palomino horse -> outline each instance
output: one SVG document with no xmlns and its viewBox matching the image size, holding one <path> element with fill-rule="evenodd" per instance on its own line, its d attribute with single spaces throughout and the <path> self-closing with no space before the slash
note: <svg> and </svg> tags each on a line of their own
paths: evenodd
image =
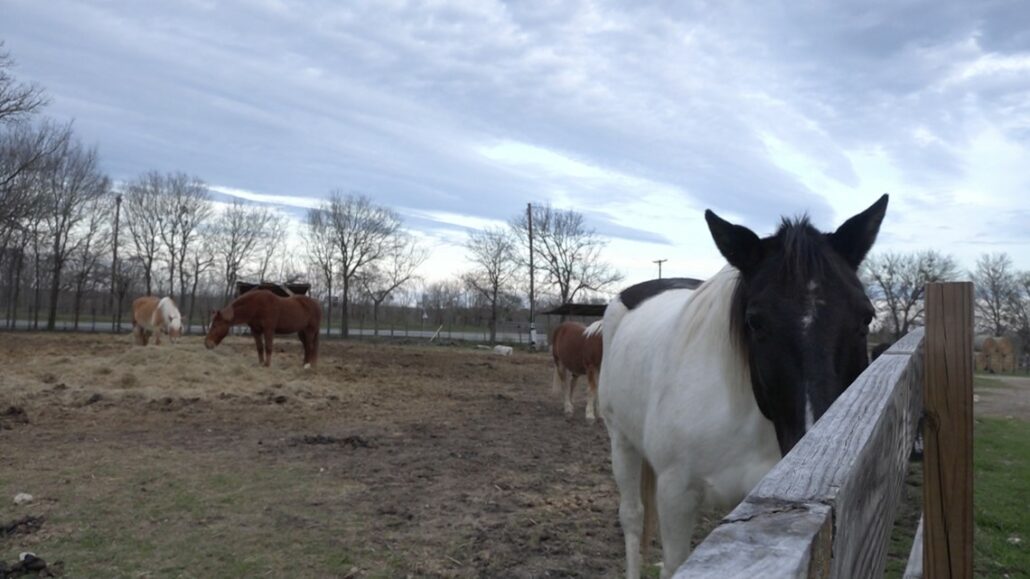
<svg viewBox="0 0 1030 579">
<path fill-rule="evenodd" d="M 855 272 L 874 243 L 889 200 L 886 195 L 828 235 L 815 230 L 806 218 L 783 221 L 775 235 L 762 239 L 746 227 L 730 224 L 708 210 L 705 216 L 715 244 L 730 264 L 694 291 L 653 285 L 648 292 L 626 290 L 608 305 L 604 318 L 605 361 L 600 376 L 600 408 L 611 438 L 613 471 L 620 493 L 619 515 L 625 538 L 627 578 L 639 578 L 642 546 L 647 547 L 655 505 L 663 549 L 662 577 L 670 577 L 687 558 L 698 511 L 706 506 L 727 508 L 739 502 L 801 437 L 869 363 L 866 348 L 868 326 L 875 312 Z"/>
<path fill-rule="evenodd" d="M 595 413 L 598 377 L 602 358 L 602 348 L 601 321 L 596 322 L 587 327 L 580 323 L 570 321 L 559 324 L 552 332 L 550 338 L 552 356 L 555 364 L 555 371 L 553 383 L 554 391 L 565 391 L 565 415 L 571 417 L 573 413 L 572 397 L 578 377 L 585 375 L 588 381 L 586 419 L 591 423 L 597 418 Z"/>
<path fill-rule="evenodd" d="M 205 339 L 205 346 L 210 349 L 218 345 L 224 338 L 232 325 L 247 324 L 256 342 L 259 363 L 270 367 L 274 334 L 297 333 L 304 349 L 304 367 L 308 368 L 317 363 L 321 308 L 317 301 L 306 296 L 299 295 L 283 298 L 268 290 L 250 290 L 219 311 L 214 312 L 210 328 Z"/>
<path fill-rule="evenodd" d="M 166 333 L 173 344 L 182 332 L 181 315 L 171 297 L 160 298 L 153 296 L 145 296 L 135 299 L 132 304 L 133 320 L 133 333 L 136 344 L 147 346 L 149 336 L 153 334 L 156 345 L 160 345 L 160 335 L 162 331 Z"/>
</svg>

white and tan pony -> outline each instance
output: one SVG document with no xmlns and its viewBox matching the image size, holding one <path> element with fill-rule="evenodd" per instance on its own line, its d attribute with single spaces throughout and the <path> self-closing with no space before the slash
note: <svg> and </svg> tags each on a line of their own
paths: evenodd
<svg viewBox="0 0 1030 579">
<path fill-rule="evenodd" d="M 156 345 L 160 345 L 160 335 L 163 331 L 173 344 L 182 332 L 182 324 L 181 315 L 172 297 L 159 298 L 154 296 L 144 296 L 133 301 L 133 333 L 136 344 L 145 346 L 148 342 L 149 336 L 153 334 Z"/>
</svg>

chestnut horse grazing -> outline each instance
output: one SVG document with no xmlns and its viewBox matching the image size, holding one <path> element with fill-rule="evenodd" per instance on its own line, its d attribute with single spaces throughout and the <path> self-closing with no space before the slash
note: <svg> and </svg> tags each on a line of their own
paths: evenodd
<svg viewBox="0 0 1030 579">
<path fill-rule="evenodd" d="M 136 344 L 145 346 L 148 342 L 149 335 L 153 334 L 156 345 L 160 345 L 160 335 L 163 330 L 172 342 L 181 335 L 182 331 L 181 315 L 171 297 L 160 298 L 153 296 L 146 296 L 135 299 L 132 304 L 133 320 L 133 333 Z"/>
<path fill-rule="evenodd" d="M 236 299 L 222 309 L 214 312 L 210 329 L 205 339 L 205 346 L 210 349 L 218 345 L 228 333 L 230 326 L 244 324 L 249 326 L 254 337 L 260 363 L 270 367 L 274 334 L 297 333 L 304 348 L 304 367 L 309 368 L 317 362 L 321 308 L 317 301 L 306 296 L 299 295 L 283 298 L 268 290 L 251 290 Z"/>
<path fill-rule="evenodd" d="M 552 355 L 555 363 L 554 390 L 565 392 L 565 414 L 571 417 L 573 413 L 572 397 L 578 377 L 586 375 L 588 383 L 588 394 L 586 410 L 586 419 L 592 423 L 596 418 L 596 400 L 598 379 L 602 357 L 602 322 L 598 321 L 587 327 L 577 322 L 564 322 L 555 328 L 550 339 Z"/>
</svg>

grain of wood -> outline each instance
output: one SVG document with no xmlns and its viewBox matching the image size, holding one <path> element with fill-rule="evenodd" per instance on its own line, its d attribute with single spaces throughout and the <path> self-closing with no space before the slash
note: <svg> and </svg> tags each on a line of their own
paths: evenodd
<svg viewBox="0 0 1030 579">
<path fill-rule="evenodd" d="M 973 545 L 972 499 L 973 495 L 972 450 L 973 423 L 972 372 L 973 353 L 972 282 L 927 284 L 926 305 L 927 316 L 925 360 L 926 372 L 925 401 L 926 413 L 924 467 L 924 569 L 926 576 L 937 578 L 971 578 L 973 571 L 972 549 Z"/>
</svg>

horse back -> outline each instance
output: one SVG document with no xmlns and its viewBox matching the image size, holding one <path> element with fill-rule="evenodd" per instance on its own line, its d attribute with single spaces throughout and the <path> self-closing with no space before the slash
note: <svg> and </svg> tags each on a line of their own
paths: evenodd
<svg viewBox="0 0 1030 579">
<path fill-rule="evenodd" d="M 155 296 L 144 296 L 136 299 L 132 302 L 133 320 L 133 324 L 150 329 L 153 325 L 153 316 L 160 300 Z"/>
</svg>

